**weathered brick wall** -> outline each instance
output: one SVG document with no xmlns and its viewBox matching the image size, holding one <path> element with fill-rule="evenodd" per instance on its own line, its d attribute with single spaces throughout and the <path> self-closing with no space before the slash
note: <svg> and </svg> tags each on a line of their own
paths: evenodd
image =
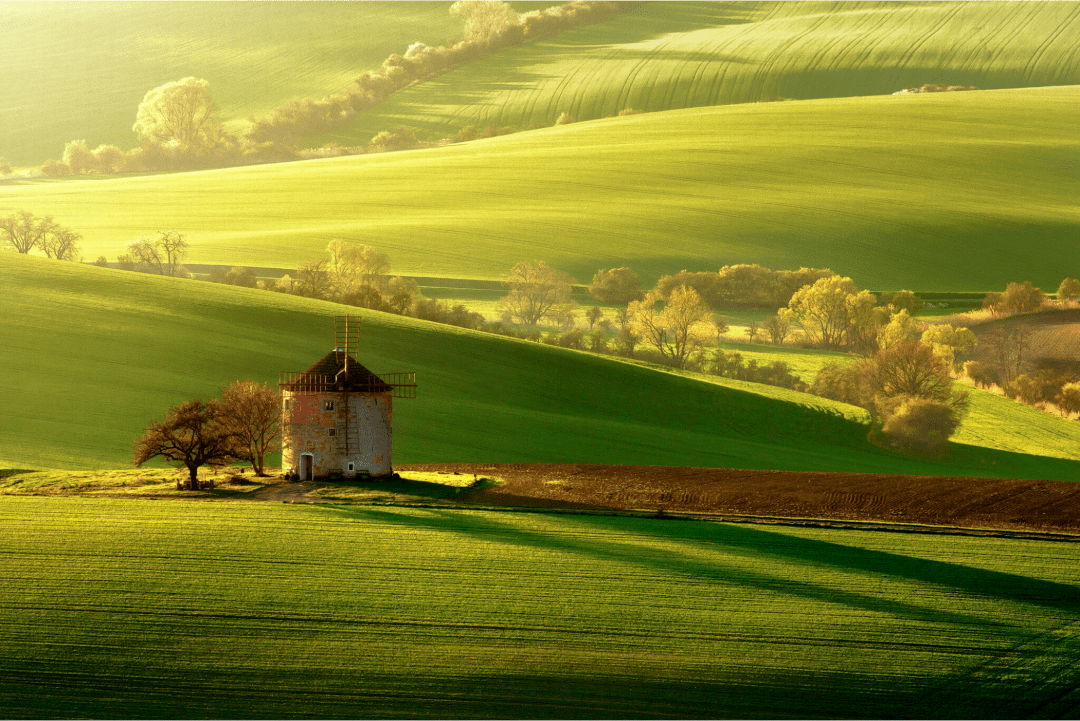
<svg viewBox="0 0 1080 721">
<path fill-rule="evenodd" d="M 390 394 L 340 393 L 307 394 L 284 391 L 283 396 L 282 467 L 298 469 L 301 453 L 313 454 L 315 476 L 320 476 L 339 471 L 347 477 L 364 470 L 374 477 L 392 473 L 391 449 L 392 445 L 392 406 Z M 324 408 L 327 401 L 333 401 L 333 411 Z M 354 464 L 353 472 L 347 467 L 350 462 Z M 330 435 L 330 429 L 335 429 L 335 435 Z"/>
</svg>

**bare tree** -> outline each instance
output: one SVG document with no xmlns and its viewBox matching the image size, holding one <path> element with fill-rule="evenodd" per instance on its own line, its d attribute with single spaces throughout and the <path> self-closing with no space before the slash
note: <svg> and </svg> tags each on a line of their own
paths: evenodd
<svg viewBox="0 0 1080 721">
<path fill-rule="evenodd" d="M 224 421 L 227 428 L 235 435 L 236 445 L 234 451 L 236 457 L 250 462 L 257 476 L 264 476 L 264 457 L 279 449 L 281 433 L 281 409 L 279 392 L 269 386 L 248 380 L 234 382 L 222 391 Z"/>
<path fill-rule="evenodd" d="M 402 315 L 412 304 L 414 299 L 418 292 L 418 285 L 416 281 L 408 278 L 395 277 L 390 279 L 388 286 L 388 291 L 386 301 L 387 305 L 395 312 Z"/>
<path fill-rule="evenodd" d="M 785 315 L 775 315 L 766 320 L 764 327 L 768 331 L 773 342 L 776 345 L 782 346 L 784 341 L 790 332 L 790 320 Z"/>
<path fill-rule="evenodd" d="M 755 320 L 750 320 L 746 329 L 745 333 L 748 337 L 750 344 L 753 344 L 757 334 L 761 331 L 761 326 L 759 322 Z"/>
<path fill-rule="evenodd" d="M 32 213 L 22 209 L 8 216 L 0 217 L 0 236 L 18 252 L 22 254 L 27 254 L 34 248 L 39 246 L 43 235 L 53 223 L 51 217 L 38 218 Z"/>
<path fill-rule="evenodd" d="M 83 238 L 80 234 L 57 224 L 52 224 L 42 236 L 40 247 L 48 257 L 60 260 L 79 261 L 81 254 L 77 242 Z"/>
<path fill-rule="evenodd" d="M 656 310 L 660 299 L 657 291 L 650 291 L 643 300 L 630 303 L 629 310 L 634 319 L 633 325 L 645 341 L 654 347 L 665 357 L 669 358 L 680 367 L 684 367 L 689 356 L 702 346 L 695 332 L 711 318 L 711 311 L 695 290 L 682 285 L 670 293 L 662 311 Z"/>
<path fill-rule="evenodd" d="M 519 262 L 504 278 L 511 291 L 501 302 L 507 319 L 514 322 L 535 326 L 542 320 L 553 318 L 557 315 L 564 315 L 569 310 L 571 289 L 574 280 L 569 276 L 548 266 L 542 261 L 534 265 Z"/>
<path fill-rule="evenodd" d="M 180 273 L 183 261 L 187 254 L 188 244 L 184 235 L 174 230 L 168 231 L 159 231 L 154 241 L 161 251 L 163 259 L 163 269 L 167 275 L 175 276 Z"/>
<path fill-rule="evenodd" d="M 312 298 L 326 298 L 331 288 L 331 281 L 325 258 L 298 266 L 296 282 L 300 294 Z"/>
<path fill-rule="evenodd" d="M 160 143 L 177 147 L 182 152 L 200 151 L 213 144 L 213 116 L 217 107 L 210 97 L 208 81 L 189 76 L 180 80 L 167 83 L 147 92 L 138 109 L 136 120 L 132 129 L 141 136 Z"/>
<path fill-rule="evenodd" d="M 143 435 L 135 442 L 133 465 L 140 467 L 152 458 L 160 457 L 187 467 L 189 474 L 188 489 L 197 490 L 199 486 L 197 476 L 198 469 L 204 465 L 225 465 L 235 460 L 236 438 L 234 433 L 224 422 L 224 408 L 219 401 L 204 402 L 196 400 L 183 403 L 170 409 L 163 421 L 152 421 Z"/>
<path fill-rule="evenodd" d="M 161 250 L 154 242 L 144 236 L 127 246 L 132 260 L 135 264 L 135 268 L 141 272 L 151 272 L 164 275 L 164 262 Z"/>
</svg>

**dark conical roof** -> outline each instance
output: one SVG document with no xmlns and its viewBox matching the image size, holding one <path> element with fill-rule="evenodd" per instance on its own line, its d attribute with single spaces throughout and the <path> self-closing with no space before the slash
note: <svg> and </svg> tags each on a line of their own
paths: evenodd
<svg viewBox="0 0 1080 721">
<path fill-rule="evenodd" d="M 346 352 L 340 350 L 333 350 L 301 374 L 292 379 L 289 385 L 319 385 L 329 381 L 329 386 L 325 390 L 345 392 L 382 393 L 392 391 L 393 387 L 366 368 L 352 357 L 348 357 L 348 372 L 338 375 L 345 367 Z"/>
</svg>

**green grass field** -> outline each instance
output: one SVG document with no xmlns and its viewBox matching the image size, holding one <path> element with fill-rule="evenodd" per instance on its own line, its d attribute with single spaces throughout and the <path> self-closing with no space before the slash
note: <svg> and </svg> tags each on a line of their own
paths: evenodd
<svg viewBox="0 0 1080 721">
<path fill-rule="evenodd" d="M 598 268 L 630 265 L 647 285 L 663 274 L 682 270 L 715 270 L 728 263 L 759 262 L 771 268 L 830 267 L 866 287 L 982 291 L 1024 278 L 1051 289 L 1080 258 L 1077 244 L 1080 149 L 1074 119 L 1080 86 L 1073 87 L 757 104 L 676 111 L 604 120 L 435 149 L 148 177 L 0 185 L 0 214 L 21 208 L 47 214 L 85 234 L 85 255 L 114 257 L 140 234 L 171 227 L 189 235 L 192 262 L 288 267 L 319 257 L 334 237 L 371 245 L 390 254 L 395 273 L 456 278 L 499 278 L 516 262 L 542 260 L 588 283 Z"/>
<path fill-rule="evenodd" d="M 1 497 L 0 524 L 5 601 L 0 607 L 0 701 L 5 717 L 454 718 L 811 717 L 1011 718 L 1073 716 L 1080 710 L 1077 686 L 1080 663 L 1080 551 L 1075 544 L 749 526 L 640 519 L 352 506 Z"/>
<path fill-rule="evenodd" d="M 583 462 L 1080 479 L 1080 463 L 956 443 L 942 463 L 910 459 L 877 449 L 866 442 L 863 410 L 774 387 L 686 374 L 364 310 L 360 361 L 377 372 L 417 370 L 421 390 L 416 400 L 399 400 L 395 409 L 395 463 L 448 462 Z M 131 459 L 131 444 L 149 421 L 185 399 L 214 396 L 225 384 L 242 377 L 274 383 L 280 370 L 303 370 L 332 347 L 332 316 L 357 309 L 257 290 L 123 272 L 4 253 L 0 255 L 0 292 L 3 296 L 0 396 L 0 468 L 121 468 Z"/>
<path fill-rule="evenodd" d="M 414 3 L 159 3 L 98 3 L 2 4 L 0 14 L 6 58 L 4 92 L 0 97 L 0 157 L 17 166 L 39 164 L 48 158 L 59 158 L 65 142 L 76 139 L 133 147 L 138 141 L 131 128 L 144 93 L 162 84 L 191 75 L 207 79 L 225 125 L 236 128 L 252 115 L 260 115 L 293 98 L 318 97 L 347 88 L 363 71 L 377 68 L 390 53 L 401 53 L 417 39 L 436 46 L 462 33 L 463 20 L 448 13 L 450 2 Z"/>
<path fill-rule="evenodd" d="M 525 128 L 551 126 L 563 111 L 576 120 L 603 118 L 628 108 L 646 111 L 761 101 L 780 97 L 796 99 L 880 95 L 927 83 L 975 85 L 981 89 L 1080 84 L 1080 57 L 1074 40 L 1080 33 L 1080 3 L 962 3 L 682 2 L 650 3 L 604 23 L 568 31 L 550 39 L 507 50 L 401 92 L 355 118 L 349 129 L 313 139 L 315 145 L 332 139 L 349 144 L 368 141 L 375 133 L 403 124 L 430 138 L 451 136 L 465 125 Z"/>
</svg>

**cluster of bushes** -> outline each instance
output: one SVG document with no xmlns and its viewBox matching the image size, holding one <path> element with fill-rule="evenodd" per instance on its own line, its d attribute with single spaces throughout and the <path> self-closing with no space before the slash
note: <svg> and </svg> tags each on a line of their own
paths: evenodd
<svg viewBox="0 0 1080 721">
<path fill-rule="evenodd" d="M 920 339 L 907 339 L 880 350 L 855 363 L 830 363 L 821 368 L 810 388 L 811 393 L 862 407 L 870 411 L 873 420 L 871 439 L 905 452 L 931 457 L 940 457 L 946 452 L 948 440 L 959 428 L 968 404 L 968 393 L 954 390 L 948 362 L 930 344 Z"/>
<path fill-rule="evenodd" d="M 775 310 L 786 306 L 796 291 L 821 279 L 836 276 L 830 269 L 801 268 L 791 271 L 786 270 L 776 271 L 757 264 L 736 264 L 722 267 L 718 272 L 694 272 L 682 271 L 676 274 L 661 277 L 654 288 L 663 297 L 667 297 L 673 289 L 683 286 L 692 287 L 711 309 L 764 309 Z"/>
<path fill-rule="evenodd" d="M 905 88 L 904 90 L 898 91 L 892 94 L 912 94 L 942 92 L 969 91 L 973 91 L 978 90 L 976 86 L 949 85 L 944 83 L 928 83 L 921 86 Z"/>
<path fill-rule="evenodd" d="M 807 384 L 791 372 L 787 364 L 782 361 L 775 361 L 767 365 L 760 365 L 756 359 L 744 362 L 742 355 L 736 351 L 726 352 L 717 347 L 710 356 L 703 358 L 703 371 L 715 375 L 757 383 L 761 383 L 804 392 L 808 390 Z"/>
</svg>

